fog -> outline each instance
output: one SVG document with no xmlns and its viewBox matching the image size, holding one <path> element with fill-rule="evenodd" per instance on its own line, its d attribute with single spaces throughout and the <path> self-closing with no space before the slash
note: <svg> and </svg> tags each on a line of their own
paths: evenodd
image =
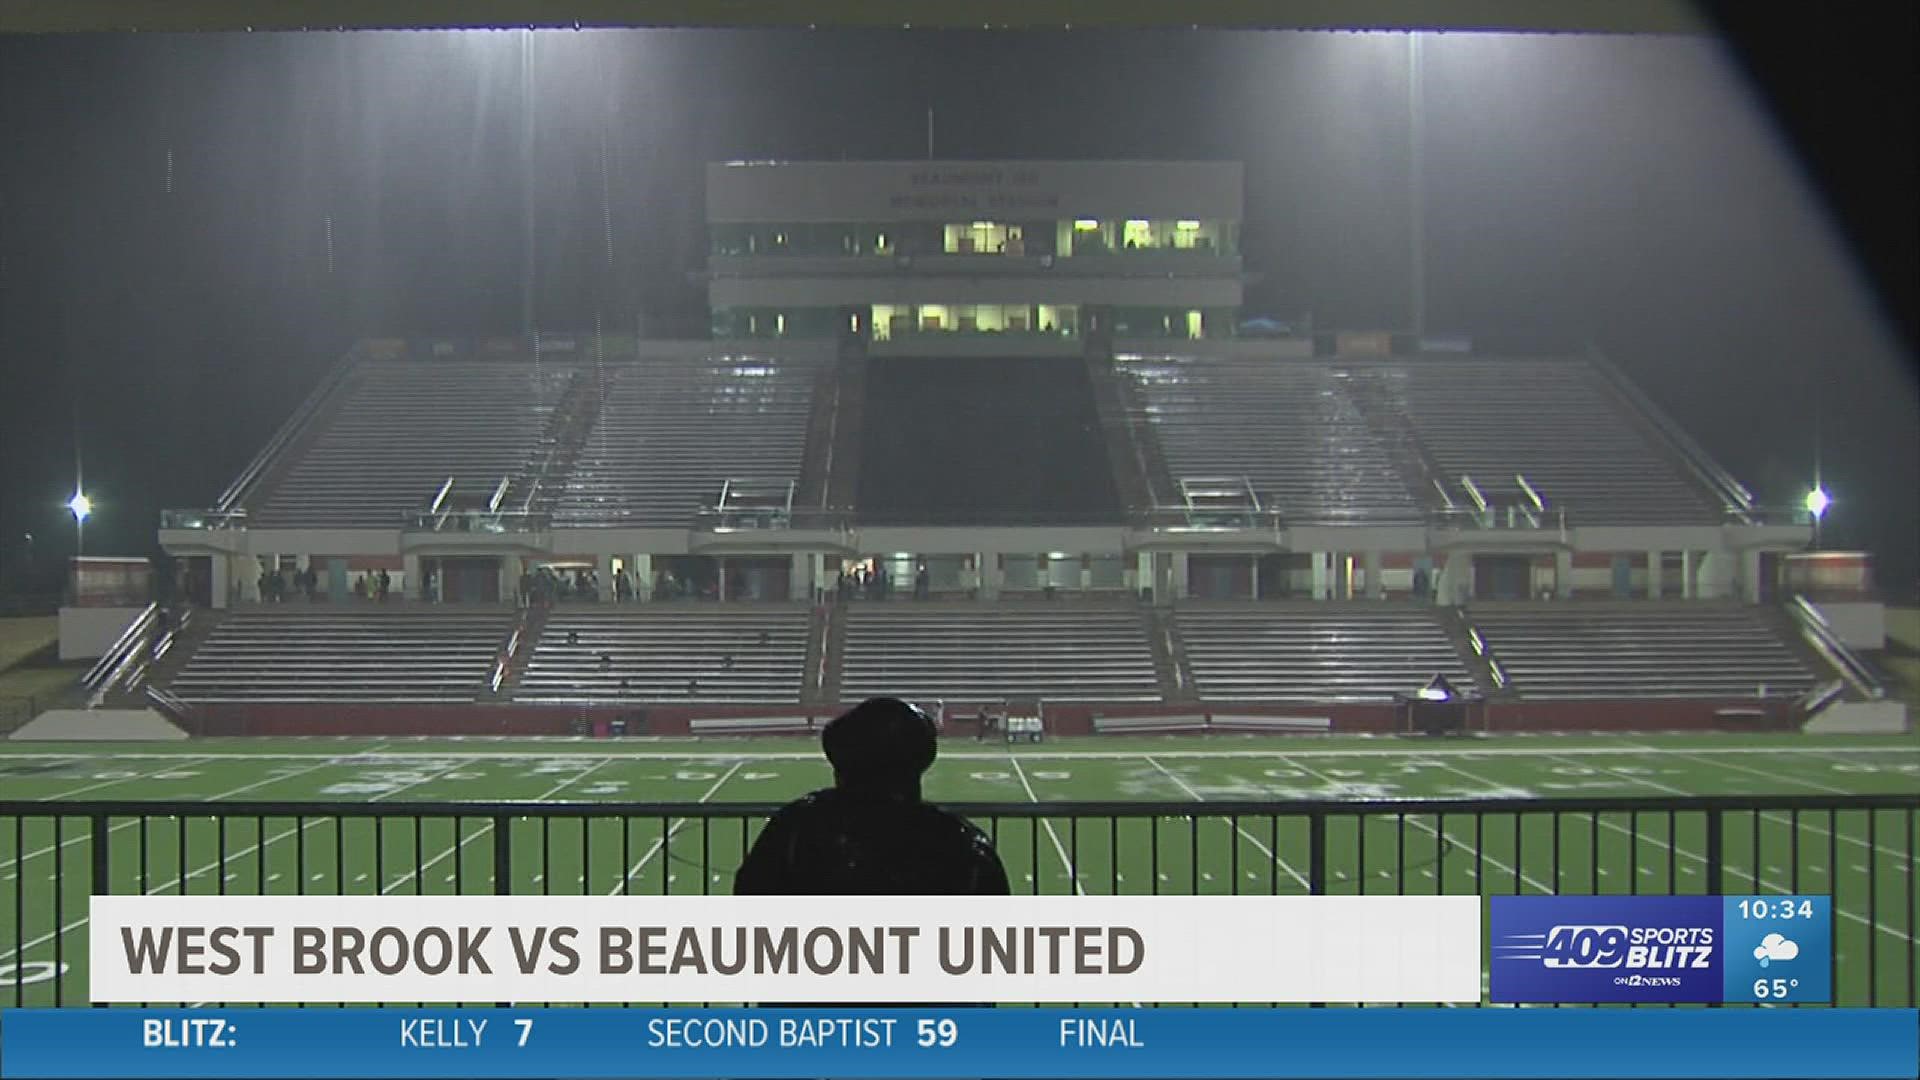
<svg viewBox="0 0 1920 1080">
<path fill-rule="evenodd" d="M 1465 330 L 1487 341 L 1597 343 L 1763 500 L 1796 504 L 1818 470 L 1835 499 L 1825 543 L 1875 549 L 1889 590 L 1910 592 L 1920 571 L 1920 396 L 1906 357 L 1822 204 L 1721 46 L 1705 38 L 1425 35 L 1416 87 L 1406 35 L 1223 32 L 509 31 L 0 38 L 0 365 L 0 565 L 17 574 L 29 548 L 43 571 L 71 551 L 76 448 L 97 510 L 86 536 L 90 553 L 149 552 L 160 508 L 210 502 L 356 336 L 438 333 L 474 336 L 605 324 L 673 336 L 704 335 L 702 165 L 730 158 L 910 158 L 926 154 L 930 108 L 935 153 L 942 158 L 1226 158 L 1246 163 L 1248 313 L 1309 314 L 1321 328 Z M 1421 207 L 1425 305 L 1414 304 L 1415 202 Z"/>
</svg>

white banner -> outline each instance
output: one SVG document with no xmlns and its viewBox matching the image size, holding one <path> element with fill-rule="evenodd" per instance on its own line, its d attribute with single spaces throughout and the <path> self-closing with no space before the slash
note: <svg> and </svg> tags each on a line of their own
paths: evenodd
<svg viewBox="0 0 1920 1080">
<path fill-rule="evenodd" d="M 325 897 L 97 896 L 92 898 L 89 963 L 92 1000 L 99 1002 L 839 1002 L 843 1003 L 1080 1002 L 1478 1002 L 1480 995 L 1481 917 L 1478 897 L 1049 896 L 1045 897 L 801 897 L 367 896 Z"/>
</svg>

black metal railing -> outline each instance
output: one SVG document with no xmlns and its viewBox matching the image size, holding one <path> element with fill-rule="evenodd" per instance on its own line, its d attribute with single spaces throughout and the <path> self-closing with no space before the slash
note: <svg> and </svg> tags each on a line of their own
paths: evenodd
<svg viewBox="0 0 1920 1080">
<path fill-rule="evenodd" d="M 1916 827 L 1920 825 L 1920 794 L 1841 796 L 1246 802 L 951 804 L 992 836 L 1017 893 L 1048 894 L 1776 894 L 1802 892 L 1833 896 L 1834 1004 L 1911 1006 L 1920 1001 L 1916 970 Z M 363 803 L 0 802 L 0 949 L 0 1005 L 76 1005 L 85 1003 L 86 901 L 90 894 L 591 894 L 703 894 L 728 892 L 732 874 L 773 804 Z"/>
</svg>

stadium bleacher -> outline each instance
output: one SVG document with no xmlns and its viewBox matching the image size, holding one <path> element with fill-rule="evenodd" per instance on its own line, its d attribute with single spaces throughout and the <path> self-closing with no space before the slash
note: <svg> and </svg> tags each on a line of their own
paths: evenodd
<svg viewBox="0 0 1920 1080">
<path fill-rule="evenodd" d="M 1346 373 L 1331 364 L 1266 360 L 1144 357 L 1127 360 L 1120 365 L 1136 382 L 1134 430 L 1151 432 L 1173 477 L 1245 477 L 1262 502 L 1294 520 L 1417 521 L 1423 514 L 1384 444 L 1348 395 Z"/>
<path fill-rule="evenodd" d="M 1175 618 L 1196 687 L 1203 701 L 1381 702 L 1418 689 L 1436 674 L 1443 674 L 1459 688 L 1474 683 L 1459 653 L 1431 609 L 1316 604 L 1183 608 Z"/>
<path fill-rule="evenodd" d="M 485 499 L 508 477 L 517 502 L 540 460 L 555 409 L 574 374 L 571 368 L 549 365 L 537 372 L 529 364 L 506 361 L 384 361 L 359 364 L 340 389 L 320 429 L 248 509 L 254 523 L 277 526 L 399 527 L 406 514 L 426 508 L 450 477 L 456 492 Z"/>
<path fill-rule="evenodd" d="M 586 606 L 557 608 L 551 613 L 520 678 L 514 696 L 520 701 L 658 701 L 757 704 L 793 704 L 799 701 L 806 667 L 810 632 L 809 609 L 799 606 L 681 604 L 677 605 L 629 605 L 608 609 Z"/>
<path fill-rule="evenodd" d="M 188 702 L 338 702 L 343 701 L 470 702 L 485 690 L 496 658 L 514 621 L 509 611 L 488 609 L 316 611 L 299 607 L 238 610 L 221 621 L 170 683 L 170 692 Z"/>
<path fill-rule="evenodd" d="M 1035 697 L 1049 701 L 1152 701 L 1160 698 L 1153 657 L 1141 613 L 1128 606 L 1016 603 L 996 605 L 903 602 L 895 604 L 855 604 L 848 609 L 841 681 L 843 699 L 854 700 L 881 695 L 966 702 Z"/>
<path fill-rule="evenodd" d="M 1468 614 L 1506 673 L 1515 694 L 1532 699 L 1631 698 L 1753 698 L 1764 688 L 1768 695 L 1798 695 L 1814 684 L 1814 675 L 1756 609 L 1724 604 L 1648 604 L 1475 607 Z"/>
<path fill-rule="evenodd" d="M 609 365 L 596 423 L 587 435 L 553 512 L 555 523 L 685 526 L 699 510 L 713 506 L 727 480 L 798 482 L 819 365 L 798 359 L 755 356 L 694 356 Z"/>
<path fill-rule="evenodd" d="M 1353 364 L 1346 369 L 1362 402 L 1387 414 L 1381 419 L 1413 430 L 1427 460 L 1455 497 L 1461 499 L 1460 478 L 1471 477 L 1482 490 L 1515 502 L 1524 497 L 1514 477 L 1523 477 L 1551 509 L 1564 509 L 1573 523 L 1618 525 L 1713 524 L 1722 520 L 1722 510 L 1634 419 L 1584 360 L 1451 358 L 1446 360 Z"/>
</svg>

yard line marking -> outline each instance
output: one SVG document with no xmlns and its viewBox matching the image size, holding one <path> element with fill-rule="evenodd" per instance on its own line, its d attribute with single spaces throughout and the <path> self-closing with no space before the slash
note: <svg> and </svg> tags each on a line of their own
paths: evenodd
<svg viewBox="0 0 1920 1080">
<path fill-rule="evenodd" d="M 1517 879 L 1546 893 L 1555 893 L 1557 890 L 1486 853 L 1483 849 L 1450 837 L 1442 837 L 1438 830 L 1412 817 L 1403 819 L 1434 837 L 1448 840 L 1473 852 L 1486 863 L 1506 872 L 1515 875 Z M 1327 776 L 1307 765 L 1290 762 L 1322 782 L 1352 792 L 1352 785 Z M 1359 826 L 1364 829 L 1364 815 Z M 1476 778 L 1477 782 L 1486 783 L 1484 779 Z"/>
<path fill-rule="evenodd" d="M 1732 763 L 1708 761 L 1685 753 L 1671 752 L 1676 756 L 1687 757 L 1723 769 L 1731 769 L 1779 782 L 1794 783 L 1830 794 L 1843 795 L 1856 794 L 1845 789 L 1823 784 L 1817 781 L 1804 780 Z M 1840 841 L 1896 858 L 1903 859 L 1911 857 L 1910 852 L 1877 844 L 1873 845 L 1842 831 L 1835 837 Z M 1763 819 L 1778 823 L 1791 824 L 1791 816 L 1775 811 L 1762 813 Z M 1799 827 L 1823 836 L 1834 835 L 1827 828 L 1803 820 Z M 1834 817 L 1834 812 L 1828 811 L 1829 818 Z M 1813 810 L 1804 813 L 1817 813 L 1821 811 Z"/>
<path fill-rule="evenodd" d="M 1312 889 L 1308 880 L 1264 843 L 1236 822 L 1236 831 L 1282 869 L 1311 894 Z M 1206 803 L 1206 799 L 1176 774 L 1169 770 L 1151 755 L 1146 755 L 1145 760 L 1180 787 L 1191 798 L 1200 803 Z"/>
<path fill-rule="evenodd" d="M 207 797 L 206 802 L 217 802 L 276 781 L 292 778 L 312 772 L 331 762 L 323 762 L 304 769 L 244 785 L 231 791 Z M 59 847 L 77 843 L 88 843 L 91 839 L 91 830 L 61 841 Z M 109 826 L 108 834 L 136 826 L 140 819 L 134 818 Z M 19 862 L 49 854 L 56 849 L 53 844 L 25 855 Z M 141 777 L 130 777 L 129 780 L 149 778 L 159 772 L 170 771 L 168 767 Z M 183 808 L 196 804 L 182 803 Z M 50 810 L 49 813 L 58 814 L 59 810 Z M 199 761 L 212 759 L 193 759 Z M 56 795 L 56 799 L 65 797 Z"/>
<path fill-rule="evenodd" d="M 1674 756 L 1683 757 L 1720 768 L 1734 770 L 1765 779 L 1793 784 L 1814 789 L 1829 794 L 1847 795 L 1854 793 L 1845 789 L 1828 785 L 1815 781 L 1782 775 L 1738 764 L 1717 762 L 1701 758 L 1689 752 L 1666 751 Z"/>
<path fill-rule="evenodd" d="M 1498 746 L 1471 748 L 1437 748 L 1419 751 L 1361 746 L 1280 751 L 1268 749 L 1224 750 L 1157 749 L 1152 752 L 1164 759 L 1275 759 L 1285 757 L 1468 757 L 1491 756 L 1537 757 L 1555 754 L 1578 756 L 1621 754 L 1623 746 L 1660 753 L 1711 757 L 1730 756 L 1776 755 L 1786 752 L 1859 755 L 1913 755 L 1920 752 L 1911 747 L 1880 744 L 1854 746 L 1700 747 L 1682 749 L 1638 744 L 1562 748 Z M 562 751 L 542 749 L 532 756 L 551 759 L 615 757 L 624 761 L 742 759 L 748 761 L 818 761 L 818 751 L 766 751 L 741 755 L 710 750 L 663 750 L 637 749 L 610 754 L 604 750 Z M 515 751 L 445 751 L 425 747 L 333 754 L 328 757 L 461 759 L 466 761 L 515 760 Z M 1065 760 L 1138 759 L 1141 750 L 1053 749 L 1022 750 L 1022 757 L 1031 760 Z M 252 752 L 208 755 L 214 761 L 313 760 L 314 753 Z M 941 753 L 941 760 L 998 761 L 1005 756 L 991 752 L 953 750 Z M 68 759 L 72 753 L 0 751 L 0 760 Z M 183 755 L 151 752 L 115 752 L 108 760 L 180 759 Z"/>
<path fill-rule="evenodd" d="M 298 826 L 286 829 L 269 838 L 234 852 L 225 853 L 225 862 L 244 857 L 258 851 L 263 862 L 265 858 L 264 850 L 281 840 L 319 825 L 331 823 L 334 819 L 326 816 L 315 816 L 308 820 L 303 820 Z M 369 797 L 368 802 L 377 802 L 402 792 L 431 782 L 461 766 L 455 765 Z M 190 879 L 218 867 L 222 860 L 218 859 L 185 875 Z M 148 890 L 148 895 L 153 895 L 169 885 L 180 885 L 184 895 L 184 881 L 176 877 L 174 880 Z M 380 842 L 377 832 L 375 842 Z"/>
<path fill-rule="evenodd" d="M 1072 876 L 1074 889 L 1077 895 L 1086 895 L 1073 862 L 1066 851 L 1051 820 L 1042 818 L 1042 823 L 1049 837 L 1063 868 Z M 1016 773 L 1031 802 L 1040 803 L 1038 797 L 1017 757 L 1010 754 L 1005 757 L 1014 767 Z"/>
<path fill-rule="evenodd" d="M 1623 835 L 1635 843 L 1647 843 L 1703 865 L 1707 865 L 1707 859 L 1685 847 L 1677 847 L 1656 837 L 1639 835 L 1626 827 L 1600 816 L 1597 823 L 1602 827 Z M 1834 906 L 1834 912 L 1863 926 L 1879 930 L 1912 943 L 1917 940 L 1898 929 Z M 1666 793 L 1685 796 L 1687 792 L 1634 775 L 1621 773 L 1623 778 L 1638 782 Z M 1776 867 L 1766 867 L 1760 875 L 1760 887 L 1786 889 L 1791 886 L 1791 881 L 1781 881 L 1777 884 L 1768 884 L 1767 873 L 1771 872 L 1778 878 L 1786 876 Z M 1682 872 L 1692 876 L 1694 872 L 1691 868 L 1681 867 Z M 1464 775 L 1471 775 L 1450 765 L 1446 767 Z M 1650 873 L 1647 867 L 1641 867 L 1642 873 Z M 1865 871 L 1865 866 L 1856 866 L 1856 870 Z"/>
<path fill-rule="evenodd" d="M 1621 771 L 1619 767 L 1601 764 L 1594 767 L 1617 778 L 1652 788 L 1666 794 L 1684 797 L 1695 797 L 1697 793 L 1690 792 L 1636 775 Z M 1550 755 L 1550 760 L 1556 760 L 1568 765 L 1577 765 L 1577 763 L 1560 755 Z M 1454 768 L 1443 763 L 1443 767 Z"/>
<path fill-rule="evenodd" d="M 54 801 L 66 799 L 79 794 L 116 784 L 148 779 L 176 768 L 203 763 L 207 760 L 203 757 L 189 759 L 182 763 L 166 765 L 148 772 L 129 776 L 99 781 L 45 797 L 45 801 Z M 111 763 L 112 758 L 108 758 L 106 763 Z"/>
<path fill-rule="evenodd" d="M 492 831 L 494 824 L 489 820 L 453 846 L 449 847 L 414 870 L 407 872 L 382 888 L 381 893 L 386 895 L 450 857 L 454 856 L 477 838 Z M 572 784 L 610 763 L 610 759 L 604 759 L 571 776 L 536 798 L 536 802 L 546 800 Z M 455 819 L 455 825 L 458 830 L 459 819 Z"/>
<path fill-rule="evenodd" d="M 1087 895 L 1073 863 L 1069 858 L 1051 821 L 1043 818 L 1042 822 L 1066 874 L 1071 876 L 1073 887 L 1076 895 Z M 1040 801 L 1017 757 L 1009 752 L 1005 757 L 1014 767 L 1016 773 L 1031 802 L 1037 805 Z M 1132 1007 L 1139 1008 L 1142 1002 L 1134 1001 L 1129 1003 Z M 1034 894 L 1038 895 L 1039 890 L 1036 882 Z"/>
<path fill-rule="evenodd" d="M 140 774 L 96 783 L 46 797 L 47 802 L 62 800 L 89 790 L 117 783 L 149 779 L 182 766 L 178 765 L 168 765 Z M 80 834 L 30 852 L 13 860 L 17 863 L 36 858 L 73 844 L 91 842 L 91 830 L 83 830 Z M 109 828 L 110 832 L 135 824 L 135 821 L 127 821 Z M 207 760 L 201 757 L 187 760 L 184 765 L 197 764 Z M 59 815 L 59 811 L 50 807 L 48 811 L 50 816 Z"/>
<path fill-rule="evenodd" d="M 689 819 L 682 818 L 671 824 L 662 838 L 655 840 L 645 853 L 628 869 L 622 880 L 614 885 L 607 895 L 619 895 L 656 854 L 660 853 Z M 748 759 L 739 757 L 733 764 L 696 802 L 706 804 L 734 774 L 747 763 Z"/>
<path fill-rule="evenodd" d="M 317 817 L 295 828 L 289 828 L 264 841 L 260 841 L 238 851 L 225 853 L 224 860 L 229 862 L 243 857 L 301 831 L 333 820 L 326 817 Z M 22 944 L 17 947 L 17 952 L 22 955 L 28 950 L 85 925 L 89 916 L 83 915 L 73 922 Z M 155 895 L 169 886 L 181 885 L 184 894 L 184 880 L 193 878 L 219 868 L 223 860 L 217 859 L 190 872 L 183 878 L 177 877 L 172 880 L 148 889 L 145 895 Z M 440 773 L 372 797 L 371 801 L 377 801 L 387 796 L 436 778 Z M 460 766 L 455 766 L 444 771 L 449 772 Z M 358 881 L 367 875 L 362 874 Z M 310 773 L 312 769 L 302 770 Z M 317 765 L 312 768 L 322 767 Z"/>
</svg>

